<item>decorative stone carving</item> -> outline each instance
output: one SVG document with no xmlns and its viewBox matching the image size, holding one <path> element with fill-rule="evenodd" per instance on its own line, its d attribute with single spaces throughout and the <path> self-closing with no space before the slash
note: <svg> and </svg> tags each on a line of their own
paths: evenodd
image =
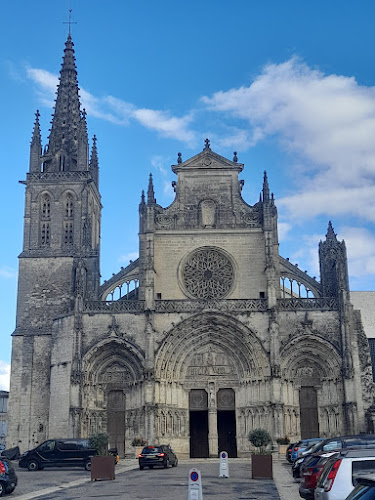
<svg viewBox="0 0 375 500">
<path fill-rule="evenodd" d="M 233 266 L 229 258 L 221 251 L 215 248 L 208 247 L 198 249 L 192 252 L 184 262 L 182 266 L 182 282 L 185 289 L 188 294 L 195 298 L 202 299 L 219 299 L 225 297 L 230 292 L 234 282 L 234 271 Z"/>
<path fill-rule="evenodd" d="M 216 348 L 213 349 L 211 345 L 195 354 L 192 358 L 187 369 L 186 379 L 205 379 L 214 377 L 215 378 L 232 378 L 237 375 L 233 363 L 224 352 Z"/>
</svg>

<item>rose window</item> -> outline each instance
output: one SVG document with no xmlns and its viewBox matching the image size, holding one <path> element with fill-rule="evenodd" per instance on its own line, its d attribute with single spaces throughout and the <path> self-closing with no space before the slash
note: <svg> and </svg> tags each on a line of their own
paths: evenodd
<svg viewBox="0 0 375 500">
<path fill-rule="evenodd" d="M 210 248 L 203 248 L 195 251 L 189 255 L 183 265 L 182 272 L 183 283 L 186 290 L 193 297 L 201 299 L 218 299 L 227 295 L 230 291 L 232 287 L 234 279 L 233 265 L 227 256 L 218 250 Z"/>
</svg>

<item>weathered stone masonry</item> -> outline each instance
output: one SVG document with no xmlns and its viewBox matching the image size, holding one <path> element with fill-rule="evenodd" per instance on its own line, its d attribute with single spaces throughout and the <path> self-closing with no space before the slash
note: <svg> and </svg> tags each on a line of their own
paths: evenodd
<svg viewBox="0 0 375 500">
<path fill-rule="evenodd" d="M 278 255 L 277 208 L 265 172 L 260 200 L 251 206 L 242 199 L 240 174 L 244 168 L 235 154 L 232 161 L 212 152 L 208 139 L 202 152 L 184 162 L 180 154 L 172 170 L 177 176 L 174 201 L 167 209 L 157 204 L 151 175 L 146 195 L 142 193 L 139 209 L 139 258 L 100 285 L 100 234 L 101 206 L 98 157 L 95 136 L 89 159 L 86 114 L 80 107 L 73 43 L 69 35 L 66 43 L 49 143 L 42 149 L 38 112 L 33 132 L 26 186 L 24 244 L 20 259 L 17 319 L 13 340 L 8 446 L 19 445 L 22 451 L 52 437 L 89 436 L 98 431 L 108 432 L 111 446 L 117 446 L 121 454 L 131 454 L 133 437 L 144 437 L 149 443 L 170 442 L 180 456 L 215 456 L 224 448 L 234 457 L 249 454 L 248 432 L 257 427 L 267 428 L 274 439 L 287 435 L 292 438 L 372 431 L 374 389 L 368 348 L 359 313 L 350 304 L 345 243 L 338 241 L 331 224 L 319 248 L 321 283 Z"/>
</svg>

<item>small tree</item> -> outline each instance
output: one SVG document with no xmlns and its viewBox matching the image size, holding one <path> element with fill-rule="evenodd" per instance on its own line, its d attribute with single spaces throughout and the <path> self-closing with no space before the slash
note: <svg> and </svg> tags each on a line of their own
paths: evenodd
<svg viewBox="0 0 375 500">
<path fill-rule="evenodd" d="M 262 429 L 256 429 L 251 432 L 250 431 L 249 438 L 250 442 L 257 448 L 259 448 L 259 453 L 261 454 L 265 452 L 265 448 L 272 440 L 270 435 L 266 430 Z"/>
<path fill-rule="evenodd" d="M 97 433 L 89 438 L 89 442 L 90 446 L 91 447 L 97 450 L 97 454 L 103 456 L 109 455 L 108 450 L 108 435 L 104 433 Z"/>
</svg>

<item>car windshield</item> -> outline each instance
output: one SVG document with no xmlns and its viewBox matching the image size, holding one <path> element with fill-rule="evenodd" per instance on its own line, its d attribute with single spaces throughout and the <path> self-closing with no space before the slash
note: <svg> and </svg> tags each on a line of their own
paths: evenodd
<svg viewBox="0 0 375 500">
<path fill-rule="evenodd" d="M 309 453 L 313 453 L 317 450 L 319 449 L 321 442 L 322 441 L 320 441 L 316 443 L 309 448 Z"/>
<path fill-rule="evenodd" d="M 160 452 L 160 448 L 156 446 L 148 446 L 143 449 L 142 454 L 147 454 L 158 453 Z"/>
</svg>

